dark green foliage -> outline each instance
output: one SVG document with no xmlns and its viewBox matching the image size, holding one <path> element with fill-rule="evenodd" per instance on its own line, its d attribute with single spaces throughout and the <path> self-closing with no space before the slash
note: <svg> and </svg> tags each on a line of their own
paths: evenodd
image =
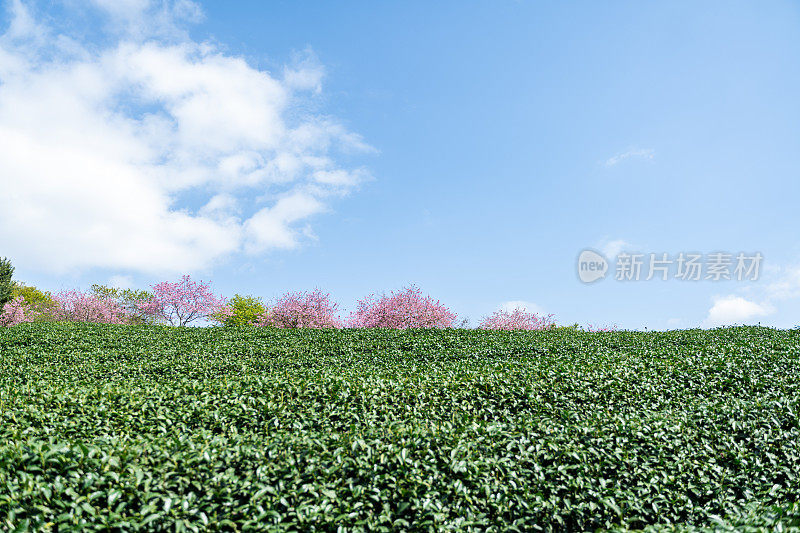
<svg viewBox="0 0 800 533">
<path fill-rule="evenodd" d="M 12 283 L 12 279 L 14 268 L 7 258 L 0 258 L 0 313 L 5 304 L 12 299 L 12 291 L 13 287 Z"/>
<path fill-rule="evenodd" d="M 273 328 L 181 328 L 76 324 L 26 324 L 0 331 L 0 529 L 26 526 L 38 530 L 220 530 L 243 531 L 372 530 L 579 531 L 613 529 L 755 531 L 800 526 L 800 358 L 800 332 L 755 327 L 654 333 L 621 332 L 591 333 L 568 329 L 533 332 L 434 330 L 284 330 Z"/>
</svg>

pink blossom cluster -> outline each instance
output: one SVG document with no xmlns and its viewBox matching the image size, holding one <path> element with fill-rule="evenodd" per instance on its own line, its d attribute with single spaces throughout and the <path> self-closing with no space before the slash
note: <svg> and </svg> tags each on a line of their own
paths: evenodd
<svg viewBox="0 0 800 533">
<path fill-rule="evenodd" d="M 115 302 L 107 299 L 100 298 L 92 294 L 76 290 L 59 291 L 53 298 L 57 305 L 54 311 L 56 320 L 117 324 L 127 323 L 127 316 L 123 309 Z"/>
<path fill-rule="evenodd" d="M 61 292 L 53 297 L 54 306 L 31 306 L 20 296 L 5 304 L 0 315 L 0 326 L 10 326 L 36 320 L 60 320 L 119 324 L 145 321 L 160 321 L 175 326 L 185 326 L 195 321 L 206 320 L 222 323 L 235 312 L 225 298 L 214 294 L 209 283 L 193 281 L 189 275 L 183 275 L 178 282 L 163 282 L 152 286 L 152 294 L 143 299 L 134 298 L 135 304 L 125 307 L 112 297 L 74 290 Z M 457 315 L 439 301 L 423 294 L 419 288 L 413 285 L 387 295 L 371 295 L 357 302 L 357 308 L 344 323 L 338 314 L 339 305 L 332 301 L 330 294 L 317 289 L 311 292 L 288 292 L 255 321 L 253 325 L 283 328 L 339 328 L 343 327 L 404 329 L 409 328 L 453 328 Z M 518 308 L 512 311 L 501 310 L 483 319 L 478 327 L 482 329 L 505 330 L 537 330 L 554 327 L 553 315 L 541 316 Z M 590 325 L 588 331 L 614 331 L 616 326 L 597 328 Z"/>
<path fill-rule="evenodd" d="M 0 316 L 0 326 L 11 326 L 40 319 L 121 324 L 130 322 L 131 316 L 139 311 L 147 318 L 164 321 L 175 326 L 184 326 L 194 321 L 212 316 L 224 318 L 232 313 L 225 298 L 214 295 L 208 283 L 192 281 L 189 275 L 185 275 L 176 283 L 164 282 L 153 286 L 153 297 L 136 302 L 137 309 L 126 311 L 116 300 L 77 290 L 63 291 L 52 297 L 55 305 L 45 310 L 37 309 L 27 303 L 24 298 L 18 297 L 5 305 Z"/>
<path fill-rule="evenodd" d="M 45 310 L 39 309 L 28 304 L 23 296 L 18 296 L 4 306 L 3 311 L 0 315 L 0 326 L 10 327 L 22 323 L 43 319 L 82 322 L 113 323 L 127 323 L 126 313 L 114 302 L 102 299 L 90 294 L 75 290 L 59 292 L 53 299 L 56 305 Z"/>
<path fill-rule="evenodd" d="M 439 301 L 423 295 L 420 289 L 413 285 L 400 291 L 378 297 L 371 295 L 359 301 L 355 312 L 350 315 L 349 322 L 350 327 L 403 329 L 408 328 L 444 328 L 453 327 L 457 315 Z"/>
<path fill-rule="evenodd" d="M 478 328 L 490 330 L 536 330 L 549 329 L 555 325 L 553 315 L 538 315 L 534 313 L 530 313 L 521 308 L 517 308 L 512 311 L 500 310 L 483 319 Z"/>
<path fill-rule="evenodd" d="M 137 302 L 137 306 L 144 315 L 167 323 L 174 326 L 185 326 L 194 321 L 216 316 L 226 316 L 231 312 L 227 304 L 227 299 L 213 294 L 210 283 L 198 282 L 193 281 L 189 275 L 183 275 L 178 283 L 164 282 L 153 285 L 153 298 Z"/>
<path fill-rule="evenodd" d="M 339 328 L 343 325 L 337 313 L 338 304 L 331 301 L 330 295 L 317 289 L 311 292 L 289 292 L 280 297 L 275 304 L 257 320 L 256 325 L 265 326 L 272 326 L 280 328 Z"/>
<path fill-rule="evenodd" d="M 0 327 L 10 327 L 22 323 L 34 321 L 35 313 L 27 306 L 24 297 L 18 296 L 5 304 L 0 315 Z"/>
</svg>

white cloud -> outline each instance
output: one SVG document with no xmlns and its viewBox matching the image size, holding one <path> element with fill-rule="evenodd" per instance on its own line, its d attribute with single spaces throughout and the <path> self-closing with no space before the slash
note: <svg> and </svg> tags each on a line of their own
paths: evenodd
<svg viewBox="0 0 800 533">
<path fill-rule="evenodd" d="M 324 69 L 311 49 L 307 48 L 302 55 L 296 57 L 293 65 L 284 67 L 283 76 L 284 82 L 290 87 L 303 90 L 310 90 L 316 93 L 320 93 L 322 89 L 322 79 L 324 75 Z"/>
<path fill-rule="evenodd" d="M 678 328 L 685 325 L 686 321 L 684 319 L 680 318 L 671 318 L 667 320 L 667 326 L 672 329 Z"/>
<path fill-rule="evenodd" d="M 605 161 L 605 166 L 609 167 L 614 166 L 628 159 L 634 158 L 648 160 L 653 160 L 656 152 L 652 149 L 631 149 L 613 156 Z"/>
<path fill-rule="evenodd" d="M 631 247 L 631 244 L 626 241 L 621 239 L 612 240 L 604 239 L 598 246 L 599 249 L 607 259 L 612 260 L 621 252 Z"/>
<path fill-rule="evenodd" d="M 760 304 L 740 296 L 730 295 L 728 296 L 715 298 L 713 305 L 709 311 L 707 318 L 702 323 L 702 327 L 714 327 L 723 325 L 746 324 L 751 324 L 757 322 L 759 317 L 763 317 L 774 313 L 774 308 L 768 303 Z"/>
<path fill-rule="evenodd" d="M 0 37 L 0 193 L 0 239 L 5 253 L 27 268 L 57 272 L 95 267 L 151 273 L 169 273 L 201 270 L 237 252 L 255 253 L 297 247 L 310 232 L 308 217 L 327 211 L 331 197 L 345 194 L 369 177 L 363 169 L 347 169 L 336 163 L 337 154 L 370 150 L 363 140 L 326 116 L 309 114 L 302 104 L 304 91 L 320 91 L 323 70 L 312 60 L 298 62 L 279 79 L 210 44 L 192 41 L 179 28 L 183 20 L 198 18 L 198 6 L 186 0 L 157 2 L 152 0 L 91 0 L 110 19 L 109 46 L 76 41 L 55 26 L 44 26 L 20 0 L 11 2 L 9 30 Z"/>
<path fill-rule="evenodd" d="M 298 192 L 280 199 L 273 207 L 262 209 L 245 223 L 246 245 L 248 251 L 256 253 L 272 247 L 290 249 L 297 246 L 297 230 L 293 228 L 293 223 L 324 211 L 325 207 L 318 199 L 308 193 Z"/>
<path fill-rule="evenodd" d="M 133 280 L 131 276 L 121 275 L 113 275 L 109 280 L 109 286 L 113 288 L 128 289 L 133 287 Z"/>
<path fill-rule="evenodd" d="M 234 223 L 236 222 L 236 215 L 240 214 L 239 201 L 231 194 L 221 193 L 214 196 L 200 209 L 199 214 L 205 217 L 218 220 L 223 219 L 227 219 Z"/>
<path fill-rule="evenodd" d="M 800 297 L 800 265 L 782 265 L 768 264 L 762 266 L 759 272 L 760 283 L 747 286 L 741 289 L 742 296 L 730 295 L 724 298 L 716 297 L 703 326 L 712 326 L 728 324 L 754 322 L 756 318 L 769 315 L 771 323 L 775 324 L 783 317 L 775 316 L 780 307 L 784 318 L 788 309 L 782 309 L 788 304 L 790 308 Z M 790 322 L 795 323 L 792 318 Z"/>
<path fill-rule="evenodd" d="M 540 306 L 532 302 L 520 300 L 516 300 L 514 301 L 507 301 L 500 305 L 499 309 L 508 312 L 512 312 L 516 309 L 520 309 L 525 312 L 541 315 L 545 314 L 544 309 Z"/>
<path fill-rule="evenodd" d="M 137 18 L 141 16 L 150 5 L 149 0 L 90 0 L 96 6 L 106 11 L 111 15 L 116 17 Z"/>
<path fill-rule="evenodd" d="M 765 287 L 765 291 L 768 298 L 772 300 L 785 300 L 794 299 L 800 297 L 800 266 L 792 265 L 794 266 L 778 267 L 775 269 L 771 269 L 768 273 L 770 280 Z"/>
<path fill-rule="evenodd" d="M 149 38 L 154 36 L 176 38 L 186 36 L 186 32 L 180 24 L 187 22 L 198 22 L 203 19 L 203 12 L 198 4 L 190 0 L 64 0 L 69 3 L 75 4 L 73 9 L 85 10 L 88 3 L 107 17 L 108 30 L 140 39 Z"/>
<path fill-rule="evenodd" d="M 8 6 L 8 10 L 11 16 L 11 22 L 6 32 L 6 37 L 12 39 L 40 39 L 44 35 L 44 30 L 35 20 L 26 5 L 20 0 L 12 0 Z"/>
<path fill-rule="evenodd" d="M 339 169 L 337 170 L 320 170 L 313 173 L 313 177 L 316 182 L 320 184 L 338 187 L 343 187 L 347 188 L 356 185 L 364 180 L 368 179 L 368 175 L 362 171 L 351 171 Z"/>
</svg>

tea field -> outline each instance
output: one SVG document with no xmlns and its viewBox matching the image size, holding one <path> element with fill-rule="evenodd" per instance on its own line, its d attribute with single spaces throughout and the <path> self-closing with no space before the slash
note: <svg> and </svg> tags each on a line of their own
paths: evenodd
<svg viewBox="0 0 800 533">
<path fill-rule="evenodd" d="M 501 332 L 467 330 L 282 330 L 270 328 L 182 328 L 77 324 L 24 324 L 0 331 L 0 530 L 220 531 L 434 531 L 751 530 L 778 531 L 800 526 L 800 332 L 753 327 L 656 333 L 575 331 Z"/>
</svg>

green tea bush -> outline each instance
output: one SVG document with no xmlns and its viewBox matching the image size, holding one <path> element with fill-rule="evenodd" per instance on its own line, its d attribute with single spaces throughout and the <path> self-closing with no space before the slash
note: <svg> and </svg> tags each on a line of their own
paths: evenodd
<svg viewBox="0 0 800 533">
<path fill-rule="evenodd" d="M 753 327 L 656 333 L 580 331 L 566 328 L 547 331 L 403 330 L 216 328 L 37 323 L 0 330 L 0 529 L 67 530 L 389 531 L 400 530 L 434 531 L 741 530 L 784 530 L 800 524 L 800 332 Z"/>
</svg>

